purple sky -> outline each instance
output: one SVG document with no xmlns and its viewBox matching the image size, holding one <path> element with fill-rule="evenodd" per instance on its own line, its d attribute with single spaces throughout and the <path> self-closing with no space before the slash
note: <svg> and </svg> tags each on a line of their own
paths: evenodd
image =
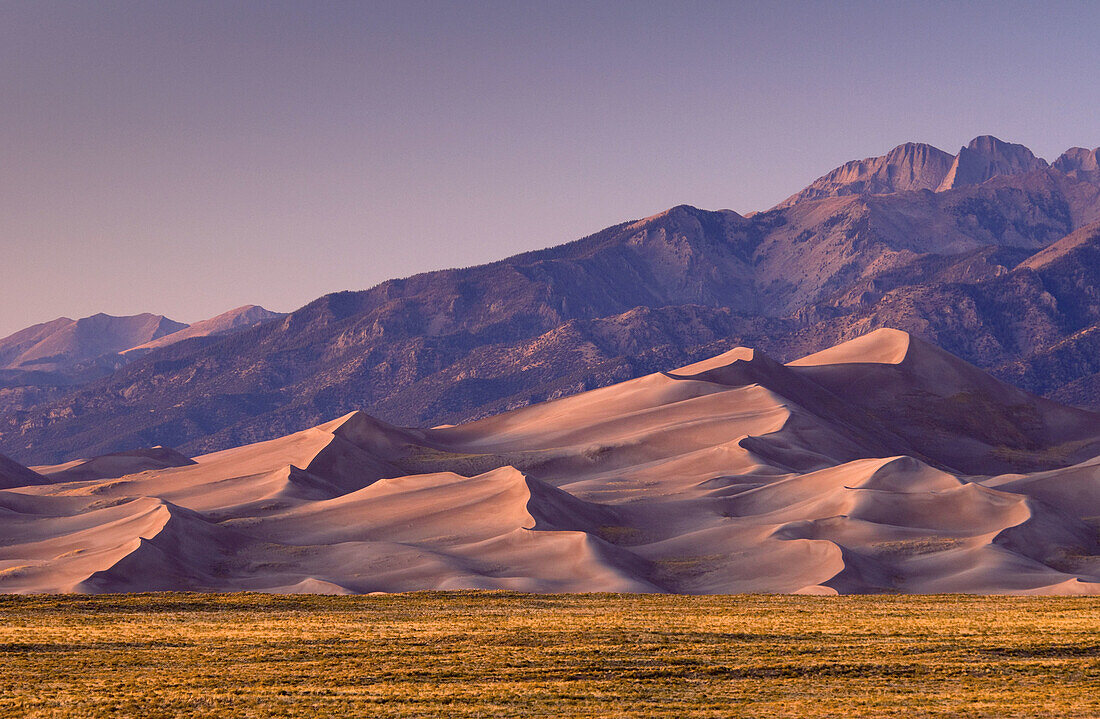
<svg viewBox="0 0 1100 719">
<path fill-rule="evenodd" d="M 745 211 L 768 208 L 843 161 L 882 153 L 904 141 L 926 141 L 952 152 L 979 133 L 1025 144 L 1049 160 L 1071 145 L 1100 146 L 1100 3 L 550 2 L 55 3 L 38 0 L 0 5 L 0 335 L 62 315 L 159 313 L 191 322 L 249 302 L 285 312 L 329 291 L 365 288 L 390 277 L 443 267 L 469 265 L 559 243 L 681 203 Z"/>
</svg>

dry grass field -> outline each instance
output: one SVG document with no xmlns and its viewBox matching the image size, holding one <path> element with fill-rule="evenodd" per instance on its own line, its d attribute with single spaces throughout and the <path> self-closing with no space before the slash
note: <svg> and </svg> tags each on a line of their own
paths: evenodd
<svg viewBox="0 0 1100 719">
<path fill-rule="evenodd" d="M 555 595 L 461 592 L 352 597 L 162 594 L 149 595 L 0 597 L 0 715 L 53 717 L 284 716 L 411 717 L 415 716 L 752 717 L 883 716 L 1100 717 L 1100 601 L 1094 598 L 705 596 Z"/>
</svg>

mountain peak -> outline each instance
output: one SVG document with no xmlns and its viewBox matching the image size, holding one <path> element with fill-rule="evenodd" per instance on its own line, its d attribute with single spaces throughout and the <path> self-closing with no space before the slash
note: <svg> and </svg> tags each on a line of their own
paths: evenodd
<svg viewBox="0 0 1100 719">
<path fill-rule="evenodd" d="M 974 138 L 966 145 L 965 149 L 979 151 L 988 154 L 998 151 L 998 149 L 1010 146 L 1027 149 L 1024 146 L 1005 142 L 992 135 L 979 135 Z"/>
<path fill-rule="evenodd" d="M 804 189 L 781 202 L 776 208 L 785 208 L 803 201 L 849 195 L 891 194 L 898 192 L 925 190 L 943 191 L 964 186 L 980 184 L 995 176 L 1019 174 L 1048 168 L 1048 162 L 1035 156 L 1025 145 L 1006 142 L 992 135 L 981 135 L 973 139 L 954 156 L 926 143 L 908 142 L 898 145 L 884 155 L 847 162 L 816 180 Z M 1090 171 L 1097 166 L 1096 151 L 1075 148 L 1059 159 L 1064 173 L 1074 169 Z"/>
<path fill-rule="evenodd" d="M 663 221 L 698 221 L 702 218 L 713 217 L 721 214 L 735 220 L 744 219 L 740 214 L 731 210 L 706 210 L 686 204 L 679 204 L 656 214 L 634 221 L 627 223 L 626 227 L 631 228 L 648 226 Z"/>
<path fill-rule="evenodd" d="M 1082 147 L 1074 147 L 1066 151 L 1052 164 L 1053 168 L 1065 173 L 1076 172 L 1082 172 L 1091 173 L 1100 172 L 1100 148 L 1089 150 Z"/>
<path fill-rule="evenodd" d="M 172 332 L 156 338 L 151 341 L 127 349 L 121 353 L 131 358 L 138 357 L 150 351 L 173 344 L 190 338 L 222 335 L 285 316 L 284 314 L 270 311 L 260 306 L 249 304 L 228 311 L 211 318 L 189 325 L 185 325 Z"/>
<path fill-rule="evenodd" d="M 943 191 L 963 186 L 980 184 L 995 176 L 1019 174 L 1044 169 L 1049 166 L 1046 161 L 1037 157 L 1024 145 L 1005 142 L 991 135 L 983 135 L 975 138 L 966 146 L 960 149 L 937 191 Z"/>
<path fill-rule="evenodd" d="M 936 147 L 924 143 L 908 142 L 897 146 L 884 155 L 848 162 L 816 180 L 805 189 L 782 202 L 778 207 L 786 207 L 801 201 L 827 197 L 860 194 L 885 194 L 895 192 L 934 189 L 941 183 L 952 163 L 952 156 Z"/>
<path fill-rule="evenodd" d="M 146 313 L 129 316 L 112 316 L 102 312 L 75 321 L 64 318 L 28 328 L 0 341 L 0 367 L 11 369 L 33 369 L 52 371 L 80 362 L 115 353 L 140 343 L 148 342 L 188 327 L 163 316 Z"/>
</svg>

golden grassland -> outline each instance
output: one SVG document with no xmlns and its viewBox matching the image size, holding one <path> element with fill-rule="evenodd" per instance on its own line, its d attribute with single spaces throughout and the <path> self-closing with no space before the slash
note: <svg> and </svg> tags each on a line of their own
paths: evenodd
<svg viewBox="0 0 1100 719">
<path fill-rule="evenodd" d="M 811 717 L 815 716 L 904 717 L 1100 717 L 1100 600 L 1095 598 L 931 597 L 870 596 L 844 597 L 610 595 L 535 595 L 489 592 L 429 593 L 356 597 L 174 594 L 0 597 L 0 715 L 56 717 L 147 716 L 348 716 Z"/>
</svg>

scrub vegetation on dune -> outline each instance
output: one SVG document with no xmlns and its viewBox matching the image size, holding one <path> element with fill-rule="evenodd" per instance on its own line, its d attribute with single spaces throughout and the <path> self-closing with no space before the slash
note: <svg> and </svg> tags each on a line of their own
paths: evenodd
<svg viewBox="0 0 1100 719">
<path fill-rule="evenodd" d="M 464 592 L 347 597 L 185 594 L 0 597 L 0 714 L 51 717 L 152 716 L 605 716 L 1094 717 L 1100 714 L 1100 601 L 1094 598 L 927 596 L 796 597 L 792 596 L 546 595 Z"/>
</svg>

